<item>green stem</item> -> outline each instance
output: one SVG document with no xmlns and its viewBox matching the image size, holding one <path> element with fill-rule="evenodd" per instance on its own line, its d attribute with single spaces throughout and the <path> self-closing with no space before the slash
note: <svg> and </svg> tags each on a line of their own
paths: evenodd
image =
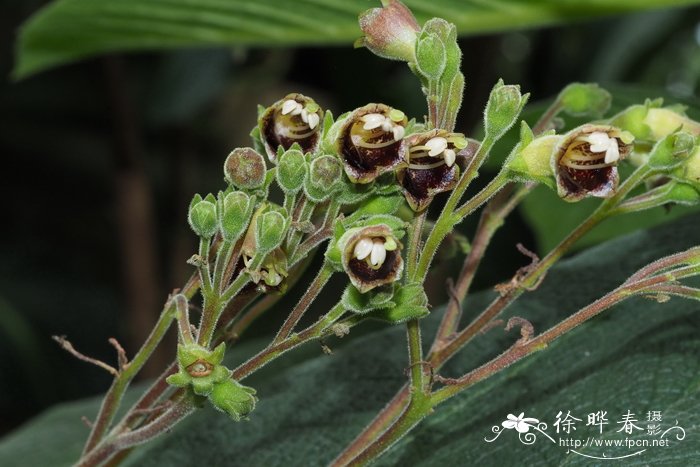
<svg viewBox="0 0 700 467">
<path fill-rule="evenodd" d="M 312 303 L 330 279 L 334 272 L 333 268 L 325 262 L 313 282 L 309 286 L 297 304 L 291 312 L 283 324 L 272 343 L 274 345 L 289 337 L 292 332 Z"/>
<path fill-rule="evenodd" d="M 201 260 L 201 264 L 199 267 L 200 280 L 203 295 L 211 294 L 213 289 L 211 279 L 209 272 L 209 252 L 211 244 L 211 239 L 200 238 L 199 251 L 199 256 Z"/>
<path fill-rule="evenodd" d="M 455 196 L 456 192 L 453 192 L 423 247 L 415 274 L 415 281 L 424 280 L 431 262 L 439 246 L 445 237 L 461 220 L 479 207 L 504 187 L 510 181 L 504 172 L 500 172 L 491 182 L 472 198 L 463 205 L 456 212 L 455 209 L 461 195 Z M 466 172 L 459 183 L 470 177 Z M 474 161 L 470 166 L 474 165 Z"/>
<path fill-rule="evenodd" d="M 295 252 L 303 236 L 303 232 L 295 229 L 292 229 L 287 240 L 286 246 L 284 249 L 287 254 L 287 256 L 291 258 L 295 256 Z M 295 222 L 301 223 L 310 220 L 316 206 L 316 204 L 305 197 L 302 202 L 301 210 Z"/>
<path fill-rule="evenodd" d="M 239 381 L 289 350 L 309 341 L 326 335 L 328 330 L 345 312 L 345 310 L 341 303 L 337 303 L 329 312 L 323 316 L 313 325 L 298 333 L 293 334 L 279 343 L 267 347 L 234 370 L 232 377 Z"/>
<path fill-rule="evenodd" d="M 222 240 L 221 244 L 217 252 L 216 256 L 213 281 L 212 286 L 217 293 L 221 293 L 226 284 L 224 284 L 224 275 L 232 255 L 233 251 L 233 242 Z"/>
<path fill-rule="evenodd" d="M 172 324 L 176 314 L 175 304 L 168 300 L 153 329 L 141 348 L 130 362 L 119 373 L 115 378 L 103 401 L 84 448 L 83 454 L 88 453 L 102 440 L 120 406 L 124 394 L 130 383 L 136 375 L 143 367 Z"/>
</svg>

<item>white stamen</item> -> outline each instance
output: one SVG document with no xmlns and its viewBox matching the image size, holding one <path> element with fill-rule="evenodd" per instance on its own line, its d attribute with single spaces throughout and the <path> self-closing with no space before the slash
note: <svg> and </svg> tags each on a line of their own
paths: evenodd
<svg viewBox="0 0 700 467">
<path fill-rule="evenodd" d="M 309 113 L 308 118 L 308 123 L 310 128 L 313 129 L 318 125 L 320 121 L 320 116 L 316 113 Z"/>
<path fill-rule="evenodd" d="M 309 116 L 308 112 L 304 107 L 301 112 L 301 119 L 306 123 L 308 123 L 308 116 Z"/>
<path fill-rule="evenodd" d="M 369 114 L 365 115 L 361 118 L 365 123 L 362 128 L 366 130 L 371 130 L 379 127 L 383 125 L 386 119 L 382 114 L 373 113 L 375 114 Z"/>
<path fill-rule="evenodd" d="M 405 128 L 402 126 L 397 124 L 393 126 L 393 131 L 392 129 L 394 140 L 398 141 L 402 139 L 404 137 L 405 133 Z"/>
<path fill-rule="evenodd" d="M 616 140 L 613 139 L 613 143 L 607 148 L 604 161 L 607 165 L 618 161 L 620 156 L 619 152 L 619 148 Z"/>
<path fill-rule="evenodd" d="M 302 106 L 294 100 L 293 99 L 289 99 L 284 102 L 282 106 L 282 109 L 281 114 L 286 115 L 294 111 L 298 107 Z"/>
<path fill-rule="evenodd" d="M 384 247 L 384 242 L 379 239 L 375 239 L 373 242 L 371 254 L 370 259 L 371 265 L 376 266 L 381 265 L 384 261 L 386 257 L 386 250 Z"/>
<path fill-rule="evenodd" d="M 444 152 L 444 159 L 447 166 L 450 167 L 455 163 L 456 158 L 456 154 L 454 150 L 450 149 L 446 149 Z"/>
<path fill-rule="evenodd" d="M 390 119 L 386 118 L 382 124 L 382 130 L 386 132 L 390 132 L 393 131 L 393 123 Z"/>
<path fill-rule="evenodd" d="M 436 157 L 445 151 L 447 148 L 448 143 L 446 139 L 441 137 L 434 137 L 425 143 L 425 146 L 429 148 L 428 155 L 432 157 Z"/>
<path fill-rule="evenodd" d="M 359 240 L 356 244 L 354 250 L 354 255 L 356 259 L 362 260 L 371 254 L 373 250 L 373 242 L 371 238 L 364 237 Z"/>
</svg>

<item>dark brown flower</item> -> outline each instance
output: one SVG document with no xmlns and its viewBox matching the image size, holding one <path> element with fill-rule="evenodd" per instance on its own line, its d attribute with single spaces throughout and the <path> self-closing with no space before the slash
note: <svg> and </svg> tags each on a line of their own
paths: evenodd
<svg viewBox="0 0 700 467">
<path fill-rule="evenodd" d="M 403 192 L 411 208 L 420 212 L 428 206 L 436 194 L 453 189 L 459 179 L 460 165 L 472 157 L 478 147 L 478 143 L 469 141 L 461 134 L 448 132 L 444 130 L 433 130 L 428 132 L 412 135 L 404 140 L 401 147 L 400 154 L 405 164 L 396 173 Z"/>
<path fill-rule="evenodd" d="M 320 137 L 320 129 L 323 116 L 323 111 L 314 100 L 301 94 L 293 93 L 278 101 L 268 108 L 262 116 L 259 123 L 260 135 L 269 158 L 273 163 L 276 159 L 278 147 L 288 150 L 295 142 L 299 144 L 303 152 L 312 152 L 317 148 Z"/>
<path fill-rule="evenodd" d="M 384 224 L 380 224 L 351 229 L 343 235 L 340 241 L 342 252 L 342 263 L 353 285 L 362 293 L 366 292 L 380 286 L 391 283 L 400 279 L 402 273 L 403 261 L 400 253 L 401 245 L 394 235 L 390 227 Z"/>
<path fill-rule="evenodd" d="M 337 142 L 337 151 L 342 157 L 346 173 L 353 183 L 369 183 L 382 174 L 392 170 L 402 161 L 399 151 L 401 141 L 404 135 L 407 120 L 403 112 L 389 107 L 383 104 L 369 104 L 354 111 L 349 115 L 339 130 Z"/>
<path fill-rule="evenodd" d="M 632 148 L 633 136 L 629 133 L 612 126 L 600 125 L 584 125 L 565 135 L 558 147 L 554 152 L 552 161 L 559 195 L 566 201 L 578 201 L 586 196 L 603 197 L 613 196 L 619 182 L 617 164 L 629 154 Z"/>
</svg>

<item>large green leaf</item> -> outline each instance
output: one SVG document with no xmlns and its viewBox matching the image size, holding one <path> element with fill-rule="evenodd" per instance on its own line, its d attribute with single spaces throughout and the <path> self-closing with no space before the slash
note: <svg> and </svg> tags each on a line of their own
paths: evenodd
<svg viewBox="0 0 700 467">
<path fill-rule="evenodd" d="M 359 13 L 380 3 L 363 0 L 58 0 L 45 7 L 29 20 L 20 33 L 17 64 L 14 75 L 19 78 L 75 60 L 111 51 L 155 49 L 219 45 L 276 45 L 350 43 L 361 34 L 356 21 Z M 595 0 L 405 0 L 421 22 L 436 15 L 455 22 L 461 34 L 468 34 L 554 24 L 611 14 L 655 8 L 697 4 L 698 0 L 620 0 L 612 3 Z"/>
<path fill-rule="evenodd" d="M 549 423 L 548 434 L 556 436 L 551 425 L 560 409 L 582 419 L 573 438 L 622 439 L 616 423 L 630 409 L 645 428 L 647 411 L 661 411 L 663 428 L 677 423 L 687 431 L 684 441 L 671 440 L 669 448 L 652 448 L 620 465 L 695 465 L 700 455 L 700 444 L 694 428 L 700 424 L 700 337 L 700 304 L 679 299 L 663 304 L 642 298 L 626 301 L 541 351 L 440 406 L 435 413 L 380 460 L 379 465 L 591 465 L 590 460 L 570 453 L 539 435 L 535 445 L 522 445 L 513 430 L 505 432 L 493 444 L 484 441 L 509 413 L 526 415 Z M 181 465 L 217 465 L 292 466 L 325 465 L 362 428 L 405 380 L 405 338 L 401 325 L 362 336 L 350 336 L 339 342 L 328 342 L 336 352 L 331 356 L 323 355 L 315 345 L 307 346 L 302 360 L 296 352 L 274 363 L 246 382 L 257 388 L 260 402 L 249 423 L 235 423 L 210 409 L 202 409 L 161 439 L 138 448 L 125 460 L 127 465 L 142 466 Z M 622 238 L 592 249 L 558 265 L 537 291 L 527 294 L 509 313 L 530 319 L 538 331 L 544 329 L 623 281 L 630 273 L 651 260 L 699 243 L 700 215 L 693 215 L 681 222 Z M 95 401 L 61 406 L 36 419 L 0 443 L 0 465 L 65 465 L 79 453 L 79 445 L 86 432 L 78 416 L 94 414 Z M 495 329 L 479 337 L 443 373 L 456 376 L 510 345 L 517 337 Z M 587 413 L 607 410 L 609 422 L 602 437 L 585 425 Z M 591 449 L 578 449 L 588 455 L 618 456 L 631 453 L 625 448 Z M 493 297 L 489 292 L 472 297 L 467 317 Z M 440 313 L 436 311 L 424 321 L 427 337 L 434 328 Z"/>
</svg>

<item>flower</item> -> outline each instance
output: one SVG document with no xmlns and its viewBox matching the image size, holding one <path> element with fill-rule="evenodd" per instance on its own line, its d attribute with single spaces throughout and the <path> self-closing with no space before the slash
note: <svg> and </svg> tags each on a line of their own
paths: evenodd
<svg viewBox="0 0 700 467">
<path fill-rule="evenodd" d="M 299 144 L 303 152 L 313 152 L 319 144 L 319 138 L 320 123 L 323 115 L 323 111 L 314 100 L 301 94 L 293 93 L 270 106 L 263 114 L 259 123 L 260 134 L 269 159 L 274 162 L 277 156 L 277 151 L 280 146 L 286 151 L 295 143 Z"/>
<path fill-rule="evenodd" d="M 394 235 L 391 228 L 386 223 L 364 227 L 359 227 L 348 230 L 339 241 L 342 253 L 342 264 L 352 283 L 362 294 L 382 285 L 388 284 L 400 279 L 403 265 L 403 261 L 400 254 L 401 244 Z"/>
<path fill-rule="evenodd" d="M 611 126 L 589 124 L 578 128 L 565 135 L 553 153 L 552 162 L 557 184 L 558 193 L 565 201 L 577 201 L 586 196 L 605 197 L 611 196 L 615 191 L 619 182 L 617 163 L 631 153 L 633 137 L 630 133 Z"/>
<path fill-rule="evenodd" d="M 416 211 L 421 211 L 429 205 L 435 195 L 442 192 L 451 190 L 456 184 L 459 178 L 460 169 L 457 161 L 463 162 L 472 156 L 478 147 L 476 143 L 472 144 L 460 133 L 449 133 L 443 130 L 433 130 L 428 132 L 412 135 L 404 140 L 401 147 L 400 154 L 404 162 L 397 172 L 397 177 L 402 188 L 403 193 L 412 209 Z"/>
<path fill-rule="evenodd" d="M 392 170 L 401 163 L 402 159 L 399 153 L 400 143 L 404 136 L 407 120 L 403 112 L 389 107 L 383 104 L 369 104 L 352 112 L 341 126 L 336 143 L 336 148 L 343 160 L 345 172 L 353 183 L 369 183 L 382 174 Z"/>
<path fill-rule="evenodd" d="M 356 47 L 364 46 L 377 55 L 385 58 L 410 62 L 415 62 L 415 45 L 420 28 L 415 18 L 409 9 L 398 0 L 382 0 L 383 7 L 367 10 L 359 16 L 359 24 L 365 36 L 356 41 Z"/>
<path fill-rule="evenodd" d="M 502 422 L 502 426 L 507 429 L 515 429 L 520 433 L 527 433 L 532 426 L 538 424 L 540 420 L 533 418 L 524 418 L 524 412 L 518 415 L 517 417 L 512 414 L 507 414 L 507 420 Z"/>
</svg>

